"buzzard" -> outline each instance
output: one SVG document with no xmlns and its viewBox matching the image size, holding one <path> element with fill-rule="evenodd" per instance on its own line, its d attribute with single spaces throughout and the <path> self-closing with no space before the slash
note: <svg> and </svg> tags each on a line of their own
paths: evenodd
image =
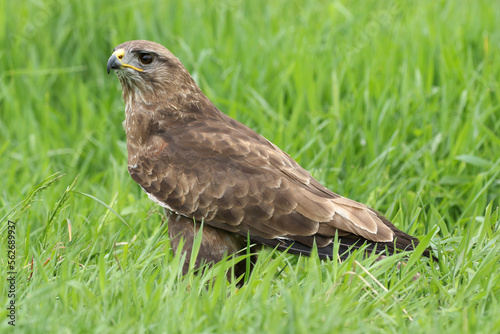
<svg viewBox="0 0 500 334">
<path fill-rule="evenodd" d="M 202 92 L 178 58 L 162 45 L 150 41 L 136 40 L 117 45 L 107 63 L 107 71 L 115 70 L 122 87 L 126 118 L 124 124 L 126 130 L 129 173 L 153 201 L 164 208 L 168 221 L 168 231 L 174 251 L 178 249 L 180 240 L 185 239 L 186 261 L 183 268 L 186 273 L 195 235 L 203 222 L 201 245 L 195 265 L 198 269 L 202 263 L 215 263 L 232 254 L 236 254 L 247 247 L 247 237 L 255 245 L 265 245 L 296 254 L 310 255 L 315 244 L 320 258 L 334 258 L 334 241 L 338 242 L 340 258 L 348 256 L 350 248 L 362 248 L 382 254 L 392 254 L 399 250 L 413 250 L 419 240 L 399 230 L 381 214 L 365 205 L 337 194 L 322 185 L 286 153 L 256 132 L 221 112 Z M 238 276 L 245 272 L 245 263 L 235 265 L 235 272 Z"/>
</svg>

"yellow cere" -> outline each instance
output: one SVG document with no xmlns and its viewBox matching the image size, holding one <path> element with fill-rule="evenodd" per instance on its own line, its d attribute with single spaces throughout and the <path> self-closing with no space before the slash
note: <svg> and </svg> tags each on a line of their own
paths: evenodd
<svg viewBox="0 0 500 334">
<path fill-rule="evenodd" d="M 113 54 L 115 54 L 119 60 L 122 60 L 125 54 L 125 53 L 124 49 L 120 49 L 116 50 Z"/>
<path fill-rule="evenodd" d="M 123 49 L 118 49 L 113 53 L 121 62 L 124 57 L 125 53 L 125 50 Z M 128 67 L 140 72 L 144 71 L 143 70 L 143 69 L 138 68 L 129 64 L 122 62 L 122 67 Z"/>
</svg>

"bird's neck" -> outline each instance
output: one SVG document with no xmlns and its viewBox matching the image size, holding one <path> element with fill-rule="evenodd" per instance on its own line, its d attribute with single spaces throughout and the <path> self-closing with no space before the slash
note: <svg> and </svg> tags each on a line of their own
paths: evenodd
<svg viewBox="0 0 500 334">
<path fill-rule="evenodd" d="M 130 89 L 123 84 L 123 98 L 126 105 L 126 115 L 136 112 L 150 112 L 154 111 L 155 117 L 170 119 L 186 119 L 188 120 L 201 115 L 209 116 L 219 112 L 213 104 L 203 93 L 192 79 L 184 85 L 178 85 L 172 89 L 172 85 L 164 85 L 163 89 L 158 87 L 150 91 L 145 91 L 141 89 Z"/>
</svg>

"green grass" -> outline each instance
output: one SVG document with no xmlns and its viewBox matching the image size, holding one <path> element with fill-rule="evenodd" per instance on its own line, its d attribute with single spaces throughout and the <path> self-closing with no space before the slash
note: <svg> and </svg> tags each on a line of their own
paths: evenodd
<svg viewBox="0 0 500 334">
<path fill-rule="evenodd" d="M 260 1 L 229 0 L 213 1 L 20 1 L 0 1 L 0 172 L 3 180 L 0 190 L 0 282 L 6 282 L 7 219 L 16 220 L 17 315 L 15 331 L 30 333 L 149 333 L 333 333 L 337 332 L 450 333 L 495 333 L 500 329 L 500 229 L 499 211 L 500 177 L 500 8 L 495 1 Z M 428 241 L 441 261 L 432 264 L 415 253 L 402 270 L 396 269 L 401 255 L 376 262 L 356 256 L 343 263 L 321 261 L 264 250 L 249 281 L 239 290 L 224 279 L 229 263 L 221 263 L 201 276 L 180 274 L 180 258 L 174 258 L 160 212 L 127 174 L 123 105 L 117 77 L 106 74 L 106 63 L 113 47 L 123 41 L 142 38 L 161 42 L 180 58 L 207 95 L 224 112 L 257 130 L 287 152 L 332 190 L 372 206 L 385 213 L 401 229 Z M 0 331 L 13 330 L 7 323 L 7 283 L 1 283 Z"/>
</svg>

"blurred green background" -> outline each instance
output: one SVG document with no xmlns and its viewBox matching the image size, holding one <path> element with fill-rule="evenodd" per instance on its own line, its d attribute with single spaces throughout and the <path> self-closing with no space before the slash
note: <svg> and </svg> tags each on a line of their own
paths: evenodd
<svg viewBox="0 0 500 334">
<path fill-rule="evenodd" d="M 1 242 L 4 247 L 7 219 L 17 220 L 18 330 L 29 332 L 74 332 L 119 330 L 125 332 L 262 332 L 277 327 L 276 332 L 332 331 L 336 330 L 375 331 L 383 327 L 395 332 L 442 329 L 448 331 L 498 328 L 500 293 L 498 211 L 500 188 L 500 110 L 498 81 L 500 77 L 500 7 L 498 1 L 260 1 L 232 0 L 210 1 L 73 1 L 69 0 L 23 1 L 0 0 L 0 170 L 3 179 L 0 196 Z M 234 315 L 226 295 L 235 285 L 219 283 L 221 291 L 204 290 L 204 283 L 191 275 L 189 281 L 179 279 L 160 212 L 127 174 L 123 103 L 117 77 L 106 74 L 106 63 L 115 45 L 131 39 L 149 39 L 165 45 L 181 60 L 208 97 L 224 112 L 256 130 L 292 156 L 330 189 L 383 211 L 401 229 L 420 237 L 428 236 L 443 261 L 438 271 L 423 264 L 415 266 L 429 279 L 402 286 L 378 268 L 383 285 L 400 287 L 395 294 L 408 294 L 406 308 L 413 309 L 414 322 L 382 302 L 356 303 L 369 293 L 361 286 L 338 291 L 336 299 L 326 299 L 352 269 L 348 264 L 330 270 L 330 264 L 268 253 L 281 276 L 248 284 L 233 302 L 250 309 Z M 307 289 L 316 278 L 298 274 L 313 264 L 321 274 L 316 288 Z M 168 313 L 171 304 L 184 305 L 181 313 Z M 284 310 L 290 303 L 310 309 Z M 258 318 L 243 316 L 261 310 Z M 0 315 L 5 320 L 6 310 L 2 305 Z M 2 319 L 0 329 L 9 327 Z M 270 296 L 271 303 L 259 294 Z"/>
</svg>

